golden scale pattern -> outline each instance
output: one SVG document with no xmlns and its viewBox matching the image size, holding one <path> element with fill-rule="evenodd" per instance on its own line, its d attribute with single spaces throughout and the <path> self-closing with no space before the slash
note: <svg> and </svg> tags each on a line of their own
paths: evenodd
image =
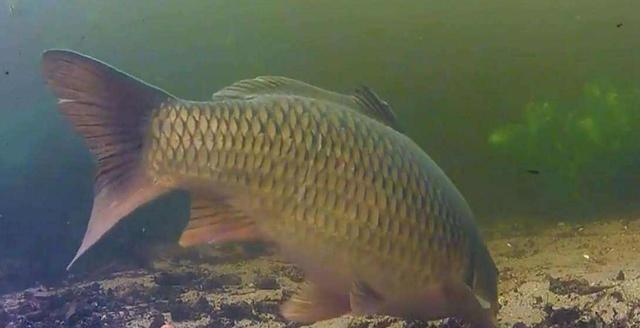
<svg viewBox="0 0 640 328">
<path fill-rule="evenodd" d="M 151 121 L 151 145 L 147 155 L 148 164 L 157 173 L 203 178 L 227 185 L 244 187 L 261 196 L 259 200 L 281 215 L 272 227 L 278 235 L 304 242 L 323 234 L 322 242 L 329 257 L 334 249 L 350 250 L 353 265 L 365 265 L 375 257 L 382 258 L 403 278 L 417 276 L 427 282 L 432 271 L 452 260 L 460 263 L 465 260 L 459 244 L 467 242 L 460 230 L 460 224 L 443 200 L 439 191 L 432 188 L 417 161 L 405 159 L 416 157 L 406 139 L 382 129 L 388 129 L 345 108 L 337 110 L 322 102 L 300 97 L 264 96 L 251 100 L 234 100 L 212 103 L 178 102 L 167 104 L 155 111 Z"/>
</svg>

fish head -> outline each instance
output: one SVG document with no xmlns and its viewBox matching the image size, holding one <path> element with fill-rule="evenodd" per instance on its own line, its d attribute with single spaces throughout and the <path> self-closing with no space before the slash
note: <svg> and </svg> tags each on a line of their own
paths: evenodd
<svg viewBox="0 0 640 328">
<path fill-rule="evenodd" d="M 474 255 L 473 268 L 473 279 L 471 284 L 471 288 L 478 301 L 483 308 L 483 309 L 488 310 L 495 316 L 499 309 L 497 287 L 499 272 L 489 252 L 483 244 L 481 247 L 477 247 Z"/>
</svg>

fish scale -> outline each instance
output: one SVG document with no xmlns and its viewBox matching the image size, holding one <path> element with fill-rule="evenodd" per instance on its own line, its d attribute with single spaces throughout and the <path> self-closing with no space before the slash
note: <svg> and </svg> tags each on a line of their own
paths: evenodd
<svg viewBox="0 0 640 328">
<path fill-rule="evenodd" d="M 353 248 L 369 254 L 371 240 L 375 240 L 375 254 L 392 263 L 412 269 L 401 270 L 399 275 L 421 277 L 422 281 L 414 281 L 417 286 L 428 285 L 438 272 L 423 274 L 421 270 L 432 270 L 438 267 L 436 261 L 443 261 L 460 268 L 466 266 L 464 241 L 455 232 L 458 224 L 448 214 L 446 205 L 430 209 L 428 204 L 445 204 L 438 197 L 439 192 L 427 193 L 417 188 L 426 178 L 418 169 L 407 164 L 412 155 L 402 150 L 407 146 L 398 137 L 395 146 L 389 141 L 382 142 L 371 132 L 385 128 L 372 121 L 356 129 L 352 113 L 332 111 L 320 103 L 289 96 L 286 100 L 264 97 L 259 101 L 230 101 L 206 105 L 195 103 L 172 103 L 164 105 L 153 113 L 152 126 L 164 129 L 152 129 L 152 146 L 148 151 L 149 164 L 158 175 L 174 174 L 217 180 L 212 182 L 227 184 L 241 183 L 230 187 L 245 188 L 259 195 L 268 208 L 282 215 L 278 224 L 269 226 L 275 235 L 311 231 L 347 242 Z M 294 195 L 300 191 L 300 181 L 311 180 L 305 187 L 313 197 L 298 199 Z M 208 131 L 218 140 L 202 148 L 202 140 L 206 140 Z M 307 215 L 304 207 L 316 207 L 321 214 L 316 217 Z M 350 193 L 343 188 L 347 185 L 355 185 L 357 192 Z M 343 162 L 353 163 L 354 172 L 345 169 Z M 440 236 L 447 238 L 425 238 L 421 245 L 418 236 Z M 352 258 L 358 258 L 364 254 L 356 253 Z M 288 227 L 278 231 L 277 225 Z M 323 135 L 322 141 L 314 132 Z M 425 258 L 431 265 L 424 266 Z M 253 145 L 259 139 L 259 148 Z M 373 176 L 371 172 L 384 172 Z"/>
</svg>

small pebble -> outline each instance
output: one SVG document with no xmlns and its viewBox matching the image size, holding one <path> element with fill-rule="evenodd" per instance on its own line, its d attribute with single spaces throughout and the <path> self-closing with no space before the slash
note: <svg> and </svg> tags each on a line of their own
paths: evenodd
<svg viewBox="0 0 640 328">
<path fill-rule="evenodd" d="M 577 307 L 567 308 L 562 308 L 554 309 L 550 306 L 546 306 L 544 310 L 548 314 L 546 321 L 547 324 L 551 325 L 568 326 L 569 323 L 571 323 L 580 318 L 580 312 Z"/>
<path fill-rule="evenodd" d="M 192 312 L 189 306 L 184 303 L 180 301 L 177 301 L 169 305 L 169 311 L 171 315 L 172 320 L 177 322 L 190 320 L 194 317 Z"/>
<path fill-rule="evenodd" d="M 161 286 L 170 286 L 187 285 L 195 279 L 195 274 L 192 272 L 162 272 L 154 276 L 154 282 Z"/>
<path fill-rule="evenodd" d="M 25 314 L 25 318 L 30 321 L 35 322 L 39 322 L 46 318 L 48 314 L 43 311 L 35 311 Z"/>
<path fill-rule="evenodd" d="M 228 304 L 221 304 L 218 313 L 221 316 L 228 318 L 232 320 L 239 320 L 247 318 L 253 318 L 253 312 L 251 304 L 245 301 L 240 302 Z"/>
<path fill-rule="evenodd" d="M 540 296 L 536 296 L 534 299 L 535 304 L 542 304 L 543 302 L 543 298 Z"/>
<path fill-rule="evenodd" d="M 234 327 L 234 321 L 228 318 L 224 317 L 212 317 L 208 326 L 205 327 L 214 327 L 218 328 L 218 327 L 222 328 L 229 327 Z"/>
<path fill-rule="evenodd" d="M 0 309 L 0 326 L 3 326 L 10 320 L 9 315 L 7 312 L 2 309 Z"/>
<path fill-rule="evenodd" d="M 242 283 L 242 279 L 238 275 L 234 274 L 223 274 L 219 276 L 218 277 L 218 281 L 224 285 L 239 285 Z"/>
<path fill-rule="evenodd" d="M 206 278 L 201 281 L 198 285 L 198 289 L 202 291 L 208 291 L 222 288 L 223 286 L 219 279 L 218 279 L 214 277 L 210 278 Z"/>
<path fill-rule="evenodd" d="M 277 302 L 273 301 L 266 301 L 264 302 L 260 302 L 254 303 L 254 311 L 258 313 L 274 314 L 277 315 L 280 313 L 280 304 Z"/>
<path fill-rule="evenodd" d="M 610 296 L 618 302 L 622 302 L 624 301 L 624 297 L 622 293 L 619 291 L 615 291 L 611 293 Z"/>
<path fill-rule="evenodd" d="M 200 296 L 193 306 L 196 311 L 200 313 L 207 314 L 211 312 L 212 312 L 213 308 L 206 298 L 207 297 L 201 296 Z"/>
<path fill-rule="evenodd" d="M 154 313 L 156 314 L 152 314 L 151 321 L 149 328 L 162 328 L 165 323 L 165 319 L 162 314 L 158 313 Z"/>
<path fill-rule="evenodd" d="M 304 280 L 304 273 L 302 270 L 295 266 L 289 265 L 291 266 L 286 266 L 282 271 L 283 275 L 289 279 L 294 282 L 303 282 Z"/>
<path fill-rule="evenodd" d="M 260 289 L 269 290 L 275 290 L 280 288 L 280 286 L 275 278 L 269 276 L 261 275 L 257 275 L 255 278 L 254 282 L 253 282 L 256 288 Z"/>
</svg>

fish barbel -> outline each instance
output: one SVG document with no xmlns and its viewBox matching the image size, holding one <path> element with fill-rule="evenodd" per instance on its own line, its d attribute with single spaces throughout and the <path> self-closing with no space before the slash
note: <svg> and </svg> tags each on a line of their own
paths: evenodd
<svg viewBox="0 0 640 328">
<path fill-rule="evenodd" d="M 190 219 L 179 241 L 182 246 L 233 241 L 261 240 L 275 243 L 283 256 L 304 269 L 307 279 L 301 290 L 282 306 L 283 317 L 294 321 L 311 322 L 347 314 L 384 314 L 428 320 L 457 316 L 477 327 L 495 327 L 497 308 L 497 269 L 475 225 L 472 212 L 461 194 L 434 161 L 398 128 L 389 105 L 364 86 L 351 95 L 340 94 L 284 77 L 268 76 L 242 80 L 213 94 L 212 100 L 204 102 L 183 100 L 88 56 L 65 50 L 47 50 L 43 55 L 43 75 L 59 101 L 59 108 L 83 138 L 97 161 L 94 202 L 87 231 L 72 264 L 120 220 L 140 206 L 172 190 L 187 190 L 192 198 Z"/>
</svg>

